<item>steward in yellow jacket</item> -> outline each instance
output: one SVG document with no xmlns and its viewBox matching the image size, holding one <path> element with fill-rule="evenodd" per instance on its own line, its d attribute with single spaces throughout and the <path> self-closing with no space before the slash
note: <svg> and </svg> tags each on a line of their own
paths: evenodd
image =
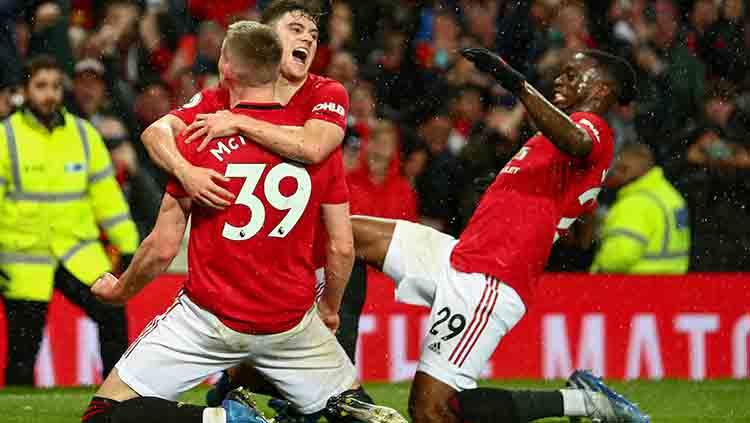
<svg viewBox="0 0 750 423">
<path fill-rule="evenodd" d="M 642 144 L 629 144 L 624 146 L 616 162 L 609 179 L 609 185 L 621 186 L 614 203 L 608 213 L 601 229 L 601 246 L 595 257 L 591 271 L 597 273 L 660 274 L 684 274 L 688 271 L 690 250 L 690 233 L 687 207 L 684 199 L 664 176 L 662 169 L 654 165 L 653 156 L 648 147 Z"/>
<path fill-rule="evenodd" d="M 100 228 L 106 232 L 108 238 L 122 253 L 127 261 L 137 248 L 138 234 L 122 192 L 115 178 L 108 152 L 100 136 L 90 123 L 69 113 L 62 108 L 62 72 L 52 58 L 40 57 L 31 61 L 27 67 L 24 90 L 26 105 L 2 122 L 0 129 L 0 269 L 5 276 L 0 276 L 0 292 L 5 298 L 8 321 L 9 364 L 6 370 L 6 384 L 33 384 L 33 367 L 40 344 L 47 306 L 55 286 L 74 303 L 79 305 L 98 323 L 105 376 L 128 345 L 124 309 L 98 304 L 88 288 L 102 273 L 112 270 L 110 261 L 99 240 Z"/>
</svg>

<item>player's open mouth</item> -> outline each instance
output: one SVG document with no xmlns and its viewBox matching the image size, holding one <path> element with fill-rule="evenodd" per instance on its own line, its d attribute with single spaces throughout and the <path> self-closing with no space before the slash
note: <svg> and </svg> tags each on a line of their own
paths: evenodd
<svg viewBox="0 0 750 423">
<path fill-rule="evenodd" d="M 566 101 L 566 97 L 561 93 L 559 92 L 555 92 L 554 95 L 553 99 L 553 103 L 557 104 L 559 103 L 563 103 Z"/>
<path fill-rule="evenodd" d="M 292 55 L 293 57 L 298 63 L 305 64 L 309 54 L 307 50 L 301 48 L 297 48 L 293 50 Z"/>
</svg>

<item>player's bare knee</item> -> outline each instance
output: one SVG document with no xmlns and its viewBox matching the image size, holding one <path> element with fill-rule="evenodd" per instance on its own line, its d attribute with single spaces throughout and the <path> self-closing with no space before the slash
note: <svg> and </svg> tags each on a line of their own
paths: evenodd
<svg viewBox="0 0 750 423">
<path fill-rule="evenodd" d="M 123 401 L 138 397 L 139 395 L 120 379 L 117 369 L 113 369 L 99 388 L 94 396 L 101 398 L 104 398 L 116 401 Z"/>
</svg>

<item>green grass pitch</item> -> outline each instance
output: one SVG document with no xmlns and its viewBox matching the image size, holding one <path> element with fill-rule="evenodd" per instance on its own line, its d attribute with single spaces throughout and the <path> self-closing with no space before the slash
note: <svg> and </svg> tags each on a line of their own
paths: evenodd
<svg viewBox="0 0 750 423">
<path fill-rule="evenodd" d="M 750 381 L 736 380 L 693 382 L 669 380 L 656 382 L 644 381 L 611 384 L 614 388 L 636 401 L 651 415 L 653 423 L 724 422 L 740 423 L 745 422 L 750 423 Z M 93 392 L 92 388 L 68 388 L 64 389 L 0 389 L 0 423 L 69 423 L 78 421 Z M 396 408 L 405 414 L 409 387 L 408 383 L 392 384 L 366 384 L 368 391 L 379 402 Z M 562 382 L 516 381 L 494 381 L 482 383 L 486 386 L 498 386 L 512 388 L 553 389 L 561 386 Z M 181 399 L 186 402 L 201 403 L 206 389 L 202 387 L 188 393 Z M 567 422 L 567 419 L 546 419 L 543 423 Z M 265 400 L 261 398 L 260 402 L 266 412 Z"/>
</svg>

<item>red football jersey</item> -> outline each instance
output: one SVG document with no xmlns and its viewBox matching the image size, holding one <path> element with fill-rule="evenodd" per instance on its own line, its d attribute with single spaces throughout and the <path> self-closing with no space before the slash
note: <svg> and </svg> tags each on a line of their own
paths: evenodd
<svg viewBox="0 0 750 423">
<path fill-rule="evenodd" d="M 223 186 L 236 196 L 235 204 L 222 211 L 195 206 L 191 215 L 191 229 L 188 250 L 188 279 L 185 284 L 187 295 L 197 304 L 213 313 L 232 329 L 246 333 L 277 333 L 294 327 L 314 303 L 315 291 L 315 267 L 312 248 L 321 219 L 321 204 L 339 204 L 349 201 L 340 151 L 335 152 L 323 164 L 304 166 L 285 160 L 240 135 L 213 140 L 202 153 L 178 140 L 178 146 L 191 164 L 213 169 L 231 179 Z M 294 126 L 296 119 L 289 117 L 289 111 L 279 105 L 242 103 L 232 111 L 279 125 Z M 178 183 L 173 180 L 168 184 L 167 191 L 177 197 L 186 195 Z"/>
<path fill-rule="evenodd" d="M 595 201 L 613 157 L 613 132 L 603 119 L 592 113 L 573 113 L 570 118 L 593 139 L 592 150 L 586 158 L 575 158 L 561 151 L 540 133 L 531 138 L 505 166 L 484 195 L 452 253 L 451 262 L 455 269 L 468 273 L 482 273 L 493 276 L 514 288 L 526 302 L 530 302 L 536 281 L 542 272 L 549 256 L 553 241 L 557 239 L 557 230 L 567 229 L 580 214 L 595 206 Z"/>
<path fill-rule="evenodd" d="M 285 106 L 289 119 L 300 126 L 310 119 L 318 119 L 338 125 L 345 130 L 349 105 L 349 98 L 345 88 L 338 81 L 313 74 L 309 74 L 307 79 Z M 228 90 L 220 87 L 211 87 L 203 90 L 195 95 L 185 104 L 170 112 L 188 125 L 192 123 L 198 114 L 211 113 L 221 110 L 226 110 L 230 108 Z"/>
<path fill-rule="evenodd" d="M 303 126 L 308 120 L 317 119 L 332 123 L 346 130 L 349 99 L 347 91 L 338 81 L 313 74 L 309 74 L 307 79 L 290 100 L 285 108 L 294 126 Z M 186 124 L 191 124 L 198 114 L 211 113 L 221 110 L 229 109 L 229 94 L 227 89 L 217 87 L 202 90 L 184 105 L 170 113 L 178 117 Z M 327 235 L 321 223 L 319 234 L 316 238 L 314 250 L 316 267 L 324 267 L 326 259 L 326 253 Z"/>
</svg>

